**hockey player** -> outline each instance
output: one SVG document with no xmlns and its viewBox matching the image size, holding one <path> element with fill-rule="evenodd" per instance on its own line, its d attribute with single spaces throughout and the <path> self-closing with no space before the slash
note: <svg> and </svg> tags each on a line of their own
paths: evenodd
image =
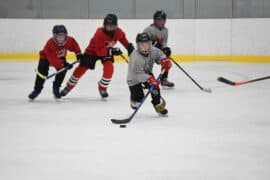
<svg viewBox="0 0 270 180">
<path fill-rule="evenodd" d="M 161 50 L 151 45 L 151 39 L 147 33 L 139 33 L 136 38 L 137 49 L 132 52 L 130 56 L 129 68 L 128 69 L 127 83 L 129 87 L 130 93 L 130 102 L 131 108 L 135 109 L 139 106 L 140 102 L 144 97 L 143 87 L 145 86 L 149 88 L 152 87 L 151 90 L 152 103 L 155 109 L 158 113 L 165 116 L 168 112 L 165 107 L 166 103 L 164 99 L 161 97 L 160 92 L 159 86 L 160 82 L 159 80 L 155 78 L 152 71 L 154 63 L 161 64 L 162 68 L 167 72 L 172 66 L 171 62 Z"/>
<path fill-rule="evenodd" d="M 84 56 L 79 65 L 77 66 L 72 75 L 67 83 L 66 87 L 61 91 L 61 96 L 65 96 L 69 93 L 72 88 L 74 88 L 81 76 L 89 69 L 95 69 L 95 65 L 97 60 L 101 60 L 103 67 L 103 74 L 101 79 L 98 83 L 98 89 L 100 94 L 102 98 L 108 97 L 107 87 L 108 87 L 112 78 L 114 69 L 113 63 L 114 61 L 114 55 L 121 55 L 122 51 L 118 48 L 112 47 L 119 41 L 127 49 L 128 53 L 132 52 L 134 48 L 132 44 L 128 41 L 123 30 L 118 27 L 118 17 L 114 14 L 107 14 L 103 22 L 103 27 L 98 28 L 96 31 L 84 53 Z"/>
<path fill-rule="evenodd" d="M 154 13 L 153 18 L 154 23 L 147 27 L 147 28 L 143 31 L 148 33 L 152 41 L 152 45 L 162 50 L 167 57 L 170 57 L 171 53 L 171 49 L 168 47 L 167 46 L 168 34 L 168 30 L 165 26 L 166 21 L 167 17 L 166 13 L 162 10 L 159 10 Z M 169 71 L 165 72 L 161 78 L 161 85 L 163 86 L 170 87 L 174 87 L 174 83 L 170 82 L 168 79 L 168 72 Z"/>
<path fill-rule="evenodd" d="M 64 67 L 68 68 L 66 69 L 71 69 L 73 66 L 66 61 L 66 57 L 67 51 L 70 51 L 76 53 L 77 57 L 77 58 L 81 56 L 81 51 L 79 45 L 73 37 L 69 36 L 66 27 L 63 25 L 56 25 L 53 27 L 52 34 L 53 32 L 53 37 L 49 39 L 44 47 L 40 52 L 40 59 L 38 65 L 38 72 L 46 76 L 48 75 L 49 67 L 49 66 L 53 66 L 56 70 L 58 70 Z M 63 71 L 55 76 L 55 79 L 53 83 L 53 91 L 54 97 L 58 99 L 61 98 L 60 91 L 60 87 L 64 79 L 66 72 L 67 71 Z M 34 100 L 41 92 L 42 91 L 45 80 L 41 78 L 37 75 L 35 81 L 34 90 L 28 95 L 29 99 Z"/>
</svg>

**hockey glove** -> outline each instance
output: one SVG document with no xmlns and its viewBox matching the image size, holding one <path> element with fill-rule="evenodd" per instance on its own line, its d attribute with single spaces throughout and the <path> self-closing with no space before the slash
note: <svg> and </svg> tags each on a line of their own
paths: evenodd
<svg viewBox="0 0 270 180">
<path fill-rule="evenodd" d="M 156 48 L 162 49 L 162 48 L 163 44 L 162 46 L 164 40 L 162 40 L 164 39 L 158 36 L 154 36 L 150 39 L 152 39 L 152 42 L 153 46 L 158 47 Z"/>
<path fill-rule="evenodd" d="M 156 79 L 155 78 L 153 75 L 150 75 L 147 80 L 147 82 L 151 87 L 152 85 L 153 89 L 158 89 L 160 84 L 160 81 Z"/>
<path fill-rule="evenodd" d="M 132 43 L 130 43 L 126 46 L 127 52 L 128 50 L 128 55 L 130 55 L 133 51 L 135 49 Z"/>
<path fill-rule="evenodd" d="M 152 45 L 159 49 L 162 49 L 162 45 L 157 42 L 158 41 L 153 41 Z"/>
<path fill-rule="evenodd" d="M 123 54 L 120 48 L 109 48 L 109 56 L 118 55 L 122 55 Z"/>
<path fill-rule="evenodd" d="M 162 69 L 163 69 L 167 72 L 171 67 L 172 65 L 171 61 L 167 58 L 166 58 L 162 60 L 161 59 L 161 63 Z"/>
<path fill-rule="evenodd" d="M 168 57 L 172 56 L 171 55 L 171 49 L 168 47 L 164 47 L 162 50 L 164 54 Z"/>
<path fill-rule="evenodd" d="M 79 53 L 76 54 L 76 58 L 80 63 L 83 58 L 83 54 Z"/>
</svg>

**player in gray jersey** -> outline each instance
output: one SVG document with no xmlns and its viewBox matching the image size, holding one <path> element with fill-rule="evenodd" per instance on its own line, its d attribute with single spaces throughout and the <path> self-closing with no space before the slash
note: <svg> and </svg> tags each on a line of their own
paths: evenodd
<svg viewBox="0 0 270 180">
<path fill-rule="evenodd" d="M 144 29 L 144 32 L 147 32 L 149 35 L 152 41 L 152 45 L 162 50 L 167 57 L 170 57 L 171 53 L 171 50 L 168 46 L 167 48 L 168 34 L 168 30 L 165 26 L 167 16 L 165 12 L 161 10 L 159 10 L 155 12 L 153 17 L 154 23 Z M 164 86 L 170 87 L 174 87 L 174 83 L 170 82 L 168 79 L 168 72 L 165 72 L 161 78 L 161 85 Z"/>
<path fill-rule="evenodd" d="M 139 33 L 136 38 L 137 49 L 132 52 L 130 56 L 130 60 L 128 70 L 127 82 L 131 94 L 130 95 L 131 106 L 134 110 L 138 107 L 141 101 L 144 97 L 143 87 L 151 88 L 152 103 L 155 109 L 158 113 L 165 116 L 168 112 L 165 107 L 166 103 L 164 99 L 160 96 L 160 89 L 159 87 L 160 81 L 154 77 L 153 72 L 152 73 L 154 63 L 161 64 L 162 68 L 167 72 L 172 66 L 171 62 L 161 50 L 151 45 L 151 39 L 147 33 Z"/>
</svg>

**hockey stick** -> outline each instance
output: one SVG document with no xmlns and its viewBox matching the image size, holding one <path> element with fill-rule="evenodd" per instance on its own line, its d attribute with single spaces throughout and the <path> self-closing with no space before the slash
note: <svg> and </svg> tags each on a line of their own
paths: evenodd
<svg viewBox="0 0 270 180">
<path fill-rule="evenodd" d="M 68 69 L 68 67 L 64 67 L 59 70 L 47 76 L 46 76 L 41 73 L 36 69 L 35 70 L 35 71 L 38 77 L 39 76 L 41 78 L 45 80 L 49 79 L 62 72 Z M 73 62 L 69 65 L 73 65 L 79 62 L 79 60 L 77 60 Z"/>
<path fill-rule="evenodd" d="M 126 59 L 128 58 L 124 58 L 126 57 L 121 54 L 120 57 L 121 55 L 122 59 L 123 59 L 127 62 L 125 63 L 129 63 L 130 62 Z"/>
<path fill-rule="evenodd" d="M 170 57 L 171 61 L 181 70 L 185 73 L 185 75 L 191 79 L 194 84 L 197 84 L 195 85 L 201 89 L 199 90 L 201 90 L 208 93 L 212 93 L 212 90 L 209 88 L 204 88 L 198 83 L 184 70 L 174 59 Z"/>
<path fill-rule="evenodd" d="M 234 82 L 223 77 L 218 77 L 217 80 L 226 84 L 234 86 L 237 86 L 249 83 L 253 83 L 254 82 L 263 80 L 268 79 L 270 79 L 270 76 L 265 76 L 267 77 L 263 77 L 259 78 L 246 81 L 244 81 Z"/>
<path fill-rule="evenodd" d="M 111 119 L 111 122 L 115 124 L 126 124 L 130 122 L 136 114 L 147 98 L 152 91 L 153 90 L 153 86 L 152 85 L 146 94 L 141 101 L 139 105 L 129 117 L 125 119 Z M 165 71 L 166 70 L 162 70 L 162 71 L 159 75 L 157 79 L 158 80 L 159 80 Z"/>
</svg>

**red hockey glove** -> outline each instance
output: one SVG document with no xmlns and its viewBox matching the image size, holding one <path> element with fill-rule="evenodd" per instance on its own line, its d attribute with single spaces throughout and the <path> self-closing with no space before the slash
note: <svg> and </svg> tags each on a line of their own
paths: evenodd
<svg viewBox="0 0 270 180">
<path fill-rule="evenodd" d="M 150 75 L 147 80 L 147 83 L 155 89 L 158 89 L 159 87 L 160 81 L 155 79 L 156 78 L 152 75 Z"/>
<path fill-rule="evenodd" d="M 167 58 L 166 58 L 162 60 L 161 59 L 161 63 L 162 69 L 163 69 L 167 72 L 171 67 L 172 65 L 171 61 Z"/>
</svg>

